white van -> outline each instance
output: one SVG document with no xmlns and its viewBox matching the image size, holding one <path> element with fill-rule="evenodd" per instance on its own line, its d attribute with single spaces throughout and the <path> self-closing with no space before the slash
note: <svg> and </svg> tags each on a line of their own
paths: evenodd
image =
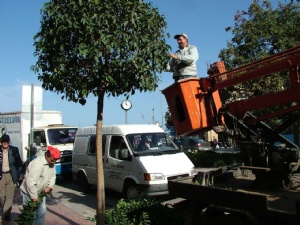
<svg viewBox="0 0 300 225">
<path fill-rule="evenodd" d="M 134 198 L 141 193 L 148 195 L 161 195 L 168 194 L 168 180 L 184 177 L 197 175 L 193 164 L 185 154 L 181 152 L 167 134 L 158 125 L 113 125 L 111 126 L 104 126 L 102 130 L 103 164 L 104 170 L 105 188 L 107 188 L 123 193 L 125 198 Z M 75 139 L 73 153 L 73 163 L 72 168 L 73 178 L 78 181 L 81 191 L 87 192 L 90 188 L 92 184 L 97 185 L 96 168 L 96 150 L 95 146 L 96 138 L 96 126 L 92 127 L 87 127 L 79 128 L 76 134 Z M 143 147 L 142 142 L 148 142 Z"/>
</svg>

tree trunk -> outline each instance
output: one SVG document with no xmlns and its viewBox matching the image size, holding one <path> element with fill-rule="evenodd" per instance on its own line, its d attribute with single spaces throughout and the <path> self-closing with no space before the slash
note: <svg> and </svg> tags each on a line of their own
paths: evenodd
<svg viewBox="0 0 300 225">
<path fill-rule="evenodd" d="M 102 152 L 102 130 L 103 116 L 103 112 L 104 92 L 100 92 L 98 96 L 97 111 L 96 135 L 96 145 L 97 151 L 96 155 L 97 167 L 97 197 L 96 224 L 99 225 L 104 225 L 105 221 L 105 198 L 104 177 L 103 165 Z"/>
</svg>

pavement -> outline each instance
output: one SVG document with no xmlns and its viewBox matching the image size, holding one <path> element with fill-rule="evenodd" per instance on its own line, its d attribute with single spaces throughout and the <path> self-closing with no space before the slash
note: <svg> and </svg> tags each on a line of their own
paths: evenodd
<svg viewBox="0 0 300 225">
<path fill-rule="evenodd" d="M 85 216 L 73 210 L 65 205 L 57 199 L 47 199 L 47 210 L 45 218 L 45 225 L 95 225 L 95 223 L 91 222 L 89 217 L 85 217 Z M 11 214 L 11 221 L 2 221 L 2 225 L 17 225 L 17 222 L 15 221 L 21 213 L 19 208 L 22 208 L 22 196 L 19 189 L 16 188 L 15 193 L 14 201 Z"/>
</svg>

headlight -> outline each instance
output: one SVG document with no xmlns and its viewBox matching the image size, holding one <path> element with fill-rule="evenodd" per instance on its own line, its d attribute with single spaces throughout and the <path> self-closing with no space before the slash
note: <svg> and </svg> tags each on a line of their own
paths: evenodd
<svg viewBox="0 0 300 225">
<path fill-rule="evenodd" d="M 144 175 L 144 179 L 147 181 L 164 180 L 165 179 L 163 174 L 155 173 L 146 173 Z"/>
</svg>

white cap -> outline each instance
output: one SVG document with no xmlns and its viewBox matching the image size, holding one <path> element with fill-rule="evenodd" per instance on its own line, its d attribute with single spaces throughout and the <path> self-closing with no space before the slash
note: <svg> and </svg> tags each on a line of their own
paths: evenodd
<svg viewBox="0 0 300 225">
<path fill-rule="evenodd" d="M 174 39 L 178 39 L 180 36 L 184 36 L 187 40 L 188 38 L 188 37 L 185 33 L 181 33 L 176 35 L 175 34 Z"/>
</svg>

